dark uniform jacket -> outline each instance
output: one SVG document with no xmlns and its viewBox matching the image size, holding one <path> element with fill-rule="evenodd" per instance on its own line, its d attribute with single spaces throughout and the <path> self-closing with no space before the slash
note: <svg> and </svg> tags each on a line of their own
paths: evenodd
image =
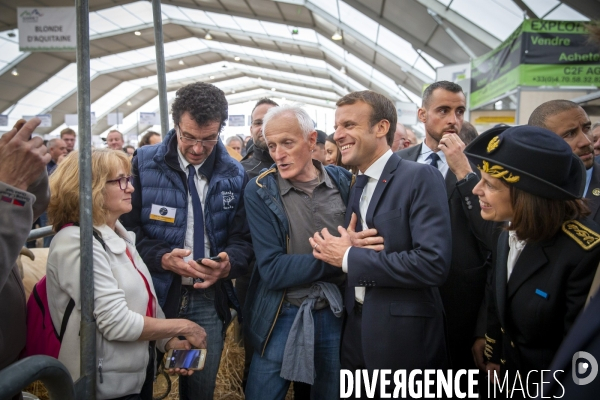
<svg viewBox="0 0 600 400">
<path fill-rule="evenodd" d="M 511 372 L 521 371 L 521 376 L 531 370 L 548 369 L 556 352 L 584 305 L 600 256 L 600 226 L 587 217 L 579 221 L 567 221 L 552 239 L 538 243 L 528 243 L 521 253 L 507 283 L 508 232 L 502 232 L 499 238 L 492 284 L 488 293 L 488 326 L 486 336 L 486 356 L 490 361 L 500 364 L 503 370 Z"/>
<path fill-rule="evenodd" d="M 590 209 L 591 213 L 589 217 L 595 221 L 596 223 L 600 224 L 600 163 L 595 162 L 593 168 L 592 176 L 588 190 L 585 197 L 587 200 L 586 204 Z"/>
</svg>

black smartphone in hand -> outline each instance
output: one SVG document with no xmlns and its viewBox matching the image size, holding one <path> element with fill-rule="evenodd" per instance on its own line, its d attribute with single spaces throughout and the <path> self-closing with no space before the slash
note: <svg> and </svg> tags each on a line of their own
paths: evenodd
<svg viewBox="0 0 600 400">
<path fill-rule="evenodd" d="M 204 258 L 200 258 L 195 261 L 199 264 L 202 264 L 202 260 L 207 259 L 213 261 L 220 262 L 222 261 L 221 257 L 217 256 L 212 256 L 214 257 Z"/>
<path fill-rule="evenodd" d="M 217 256 L 212 256 L 214 257 L 204 258 L 200 258 L 197 260 L 195 261 L 199 264 L 202 264 L 202 260 L 207 259 L 213 261 L 220 262 L 222 261 L 221 257 Z M 194 278 L 194 283 L 203 283 L 204 281 L 204 279 L 200 278 Z"/>
</svg>

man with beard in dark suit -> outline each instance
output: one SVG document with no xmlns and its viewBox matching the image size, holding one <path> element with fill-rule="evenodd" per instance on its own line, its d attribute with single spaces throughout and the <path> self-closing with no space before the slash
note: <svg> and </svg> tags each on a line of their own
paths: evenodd
<svg viewBox="0 0 600 400">
<path fill-rule="evenodd" d="M 587 114 L 580 105 L 568 100 L 552 100 L 542 104 L 535 109 L 529 118 L 528 125 L 536 126 L 548 129 L 563 138 L 571 146 L 572 152 L 581 159 L 586 169 L 586 187 L 583 196 L 588 200 L 587 204 L 591 212 L 590 216 L 595 222 L 600 223 L 600 163 L 594 161 L 593 143 L 590 139 L 591 122 Z"/>
<path fill-rule="evenodd" d="M 472 190 L 479 180 L 477 169 L 470 164 L 463 152 L 465 146 L 458 135 L 462 128 L 466 102 L 465 96 L 460 85 L 446 81 L 438 81 L 427 87 L 424 93 L 422 106 L 418 111 L 419 120 L 425 125 L 425 140 L 419 145 L 395 153 L 404 159 L 424 164 L 430 164 L 439 170 L 445 180 L 452 233 L 452 260 L 448 279 L 440 289 L 446 315 L 446 324 L 448 336 L 448 347 L 453 370 L 474 368 L 475 364 L 471 352 L 475 337 L 483 337 L 483 329 L 477 329 L 478 314 L 483 302 L 487 273 L 486 261 L 491 250 L 485 245 L 488 232 L 497 225 L 484 221 L 480 215 L 480 208 L 477 196 L 473 195 Z M 477 357 L 477 366 L 484 369 L 482 348 Z M 481 320 L 479 326 L 486 327 Z M 485 343 L 479 340 L 480 347 Z"/>
</svg>

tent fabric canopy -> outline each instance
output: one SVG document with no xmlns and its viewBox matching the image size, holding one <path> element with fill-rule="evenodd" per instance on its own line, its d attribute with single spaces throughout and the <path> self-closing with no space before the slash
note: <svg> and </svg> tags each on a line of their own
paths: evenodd
<svg viewBox="0 0 600 400">
<path fill-rule="evenodd" d="M 163 28 L 168 90 L 172 91 L 195 80 L 214 81 L 237 93 L 228 95 L 253 100 L 275 85 L 284 85 L 286 94 L 298 96 L 299 100 L 325 106 L 349 91 L 371 89 L 385 94 L 393 100 L 420 103 L 421 88 L 435 79 L 435 68 L 447 64 L 464 63 L 495 48 L 526 18 L 577 20 L 600 18 L 600 0 L 396 0 L 174 0 L 162 4 Z M 123 99 L 137 105 L 146 104 L 157 96 L 152 7 L 149 1 L 105 0 L 90 0 L 91 102 L 97 117 L 115 109 Z M 19 52 L 16 7 L 73 6 L 72 0 L 0 0 L 0 113 L 9 115 L 9 126 L 22 116 L 53 112 L 53 126 L 41 131 L 48 134 L 62 125 L 62 115 L 76 112 L 76 79 L 75 54 L 67 52 Z M 330 37 L 339 29 L 343 39 L 334 42 Z M 101 126 L 95 126 L 94 134 L 100 133 Z M 204 39 L 208 32 L 213 40 Z"/>
</svg>

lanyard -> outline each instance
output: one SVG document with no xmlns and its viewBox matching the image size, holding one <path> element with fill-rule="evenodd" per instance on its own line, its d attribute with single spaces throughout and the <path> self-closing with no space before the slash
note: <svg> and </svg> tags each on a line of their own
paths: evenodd
<svg viewBox="0 0 600 400">
<path fill-rule="evenodd" d="M 149 298 L 146 312 L 146 316 L 151 317 L 155 317 L 154 297 L 151 290 L 148 282 L 144 274 L 138 269 L 128 248 L 126 246 L 126 253 L 133 265 L 136 270 L 140 275 L 144 281 L 147 292 Z"/>
</svg>

